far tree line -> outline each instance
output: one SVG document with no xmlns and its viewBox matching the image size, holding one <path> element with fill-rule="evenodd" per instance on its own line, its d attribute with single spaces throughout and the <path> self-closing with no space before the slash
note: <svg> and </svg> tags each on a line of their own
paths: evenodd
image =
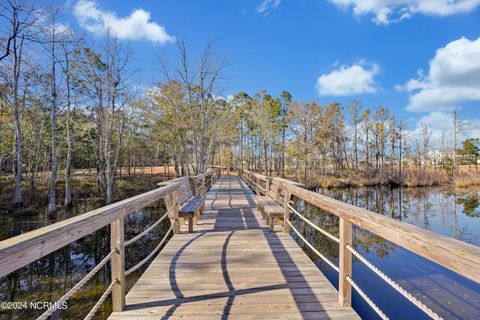
<svg viewBox="0 0 480 320">
<path fill-rule="evenodd" d="M 177 43 L 178 58 L 172 62 L 160 58 L 156 61 L 157 81 L 146 89 L 137 89 L 132 80 L 135 73 L 131 63 L 134 53 L 127 44 L 118 40 L 114 34 L 107 33 L 98 44 L 89 43 L 61 21 L 63 14 L 60 8 L 42 8 L 28 1 L 12 0 L 2 4 L 0 18 L 6 27 L 1 38 L 0 73 L 0 178 L 13 185 L 12 205 L 21 207 L 27 191 L 30 197 L 35 197 L 41 177 L 48 177 L 48 211 L 53 215 L 60 206 L 72 206 L 72 171 L 80 169 L 95 169 L 98 192 L 104 195 L 106 204 L 112 203 L 118 175 L 124 167 L 129 174 L 133 166 L 173 166 L 178 176 L 204 173 L 211 165 L 221 165 L 294 178 L 307 182 L 314 177 L 372 171 L 380 175 L 394 174 L 402 175 L 402 170 L 413 167 L 424 170 L 431 167 L 452 172 L 458 164 L 476 164 L 479 156 L 480 139 L 464 139 L 462 148 L 455 144 L 462 130 L 454 116 L 454 133 L 447 132 L 442 140 L 442 157 L 436 157 L 431 141 L 432 131 L 426 123 L 413 133 L 385 107 L 369 108 L 356 99 L 346 106 L 336 103 L 322 106 L 314 102 L 296 102 L 287 90 L 276 97 L 263 90 L 251 96 L 244 91 L 225 99 L 225 62 L 215 56 L 212 45 L 208 44 L 199 59 L 193 59 L 183 41 Z M 64 182 L 63 200 L 57 198 L 59 181 Z"/>
</svg>

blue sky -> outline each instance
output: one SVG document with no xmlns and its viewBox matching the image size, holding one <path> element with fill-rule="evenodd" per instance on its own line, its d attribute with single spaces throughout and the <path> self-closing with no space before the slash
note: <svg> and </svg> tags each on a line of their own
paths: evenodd
<svg viewBox="0 0 480 320">
<path fill-rule="evenodd" d="M 173 1 L 103 1 L 72 0 L 66 4 L 70 13 L 66 22 L 92 41 L 99 41 L 106 25 L 110 25 L 120 38 L 129 42 L 134 51 L 133 67 L 139 70 L 135 81 L 147 85 L 160 78 L 153 65 L 158 54 L 174 60 L 176 50 L 174 39 L 184 39 L 194 56 L 198 56 L 209 40 L 214 40 L 216 55 L 230 62 L 226 71 L 228 80 L 224 96 L 242 91 L 252 94 L 264 89 L 276 96 L 283 90 L 288 90 L 296 100 L 317 101 L 324 104 L 336 101 L 346 104 L 352 99 L 360 99 L 368 107 L 387 106 L 398 117 L 405 120 L 412 131 L 419 127 L 420 122 L 429 122 L 437 132 L 450 129 L 449 113 L 454 105 L 459 105 L 461 117 L 470 119 L 473 129 L 480 127 L 479 99 L 480 93 L 480 0 L 333 0 L 327 1 L 313 0 Z M 480 135 L 480 130 L 472 130 L 468 135 Z"/>
</svg>

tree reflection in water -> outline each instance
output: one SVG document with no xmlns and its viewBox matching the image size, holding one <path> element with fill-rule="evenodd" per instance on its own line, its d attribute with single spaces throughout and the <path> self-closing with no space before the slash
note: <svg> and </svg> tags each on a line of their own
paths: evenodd
<svg viewBox="0 0 480 320">
<path fill-rule="evenodd" d="M 476 245 L 480 245 L 480 190 L 471 190 L 455 191 L 438 188 L 357 188 L 336 190 L 326 189 L 318 192 L 334 198 L 404 222 Z M 450 319 L 480 319 L 480 289 L 479 285 L 410 252 L 386 240 L 358 227 L 354 227 L 353 243 L 356 249 L 370 261 L 402 286 L 444 317 Z M 353 277 L 385 313 L 393 319 L 429 319 L 424 314 L 397 293 L 359 261 L 354 258 Z M 293 225 L 323 254 L 338 265 L 338 244 L 314 229 L 296 216 L 292 215 Z M 295 207 L 311 221 L 338 237 L 339 218 L 294 197 Z M 301 240 L 297 239 L 298 243 L 326 275 L 334 286 L 338 287 L 338 274 L 312 252 Z M 376 315 L 354 291 L 353 305 L 362 318 L 377 319 Z"/>
<path fill-rule="evenodd" d="M 16 271 L 0 280 L 0 301 L 24 301 L 28 303 L 34 301 L 54 302 L 79 281 L 85 275 L 97 265 L 110 250 L 110 229 L 106 227 Z M 89 281 L 85 287 L 69 300 L 67 309 L 55 315 L 55 319 L 71 319 L 84 318 L 103 293 L 110 283 L 110 267 L 108 263 Z M 126 248 L 126 269 L 130 268 L 141 260 L 156 246 L 168 229 L 169 222 L 167 218 L 150 233 Z M 125 220 L 125 239 L 128 240 L 148 227 L 160 218 L 165 211 L 163 200 L 127 216 Z M 3 309 L 0 319 L 31 319 L 40 315 L 42 311 L 28 309 L 24 310 L 12 310 L 7 312 Z M 44 225 L 41 220 L 36 223 L 15 223 L 14 233 L 18 234 Z M 96 318 L 104 319 L 111 313 L 111 302 L 108 298 L 98 312 Z M 127 290 L 131 287 L 145 269 L 146 265 L 127 277 Z M 60 217 L 61 221 L 66 217 Z"/>
<path fill-rule="evenodd" d="M 479 190 L 455 192 L 434 188 L 402 189 L 361 188 L 338 190 L 320 190 L 320 192 L 335 198 L 405 222 L 480 246 L 480 225 Z M 364 230 L 354 227 L 354 246 L 369 260 L 404 287 L 445 317 L 449 319 L 480 319 L 480 286 Z M 84 238 L 0 279 L 0 301 L 41 301 L 54 302 L 67 291 L 99 262 L 110 249 L 109 228 L 104 228 Z M 353 276 L 360 285 L 383 310 L 394 319 L 421 319 L 426 318 L 421 312 L 401 297 L 358 261 L 354 260 Z M 110 282 L 110 271 L 108 263 L 81 291 L 70 300 L 68 309 L 56 315 L 58 319 L 84 318 Z M 33 217 L 13 216 L 7 213 L 0 215 L 0 238 L 4 239 L 35 229 L 50 223 L 43 214 Z M 126 239 L 130 239 L 156 221 L 166 211 L 162 201 L 142 210 L 131 214 L 125 220 Z M 145 257 L 156 245 L 167 231 L 169 222 L 165 221 L 151 233 L 126 249 L 127 269 Z M 338 264 L 338 244 L 313 229 L 303 221 L 292 216 L 293 223 L 317 249 Z M 310 220 L 338 237 L 339 218 L 295 198 L 296 208 Z M 338 274 L 323 263 L 299 239 L 299 243 L 334 285 L 338 286 Z M 42 311 L 22 310 L 6 312 L 2 310 L 0 319 L 31 319 L 39 315 Z M 354 292 L 353 305 L 363 318 L 376 319 L 375 314 Z M 90 203 L 74 211 L 64 212 L 57 219 L 62 220 L 100 206 L 98 203 Z M 112 311 L 108 298 L 97 315 L 99 319 L 104 319 Z M 142 267 L 127 278 L 127 287 L 131 286 L 146 268 Z"/>
</svg>

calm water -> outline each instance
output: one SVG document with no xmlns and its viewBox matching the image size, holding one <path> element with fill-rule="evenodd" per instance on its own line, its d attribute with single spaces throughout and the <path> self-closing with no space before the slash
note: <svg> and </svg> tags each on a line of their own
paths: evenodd
<svg viewBox="0 0 480 320">
<path fill-rule="evenodd" d="M 337 190 L 319 190 L 319 192 L 345 202 L 359 206 L 389 217 L 469 243 L 480 246 L 480 189 L 454 192 L 436 188 L 396 189 L 372 188 Z M 354 228 L 354 245 L 358 251 L 381 270 L 427 305 L 446 319 L 480 319 L 480 285 L 473 282 L 398 246 L 361 229 Z M 426 315 L 388 285 L 362 263 L 354 258 L 353 269 L 353 279 L 391 319 L 430 319 Z M 298 218 L 294 221 L 307 237 L 322 253 L 326 253 L 332 261 L 338 262 L 338 244 L 314 230 Z M 296 204 L 298 210 L 306 215 L 309 219 L 338 236 L 338 218 L 297 199 Z M 364 319 L 377 319 L 376 314 L 354 290 L 353 306 Z M 302 245 L 334 285 L 338 288 L 338 273 L 321 260 L 304 245 Z"/>
<path fill-rule="evenodd" d="M 51 302 L 56 301 L 99 263 L 110 250 L 110 227 L 106 227 L 73 243 L 0 279 L 0 301 Z M 54 319 L 83 319 L 103 293 L 110 283 L 110 264 L 107 263 L 87 284 L 84 288 L 68 301 L 68 308 L 54 317 Z M 53 222 L 48 220 L 45 214 L 24 217 L 3 213 L 0 217 L 0 240 L 33 230 Z M 150 233 L 126 248 L 126 270 L 143 259 L 156 246 L 168 229 L 168 218 Z M 128 240 L 148 227 L 160 218 L 165 211 L 162 201 L 127 216 L 125 220 L 125 239 Z M 29 309 L 10 311 L 0 310 L 0 319 L 33 319 L 39 316 L 42 312 Z M 108 298 L 96 315 L 95 319 L 104 319 L 111 313 L 111 299 Z M 148 262 L 144 267 L 140 268 L 127 277 L 127 288 L 131 287 L 148 265 Z M 64 213 L 58 218 L 61 220 L 78 214 L 79 212 Z M 83 212 L 93 208 L 82 208 Z"/>
<path fill-rule="evenodd" d="M 435 188 L 405 189 L 364 188 L 344 190 L 320 190 L 320 192 L 338 199 L 402 221 L 480 246 L 480 190 L 453 192 Z M 359 229 L 354 229 L 354 246 L 371 262 L 446 319 L 480 319 L 480 286 L 446 269 L 426 260 L 372 234 Z M 0 280 L 0 301 L 55 301 L 95 266 L 110 249 L 109 230 L 104 228 L 95 233 L 71 244 L 19 270 Z M 353 278 L 381 309 L 392 319 L 429 319 L 423 313 L 392 289 L 359 261 L 353 260 Z M 61 319 L 83 318 L 107 287 L 110 280 L 110 271 L 108 263 L 69 303 L 67 310 L 57 316 Z M 52 223 L 43 215 L 23 217 L 4 213 L 0 215 L 0 238 L 4 239 Z M 126 220 L 126 239 L 133 237 L 156 221 L 165 210 L 163 204 L 159 202 L 141 211 L 130 214 Z M 167 230 L 167 223 L 126 249 L 127 269 L 135 264 L 154 248 Z M 298 220 L 294 223 L 320 251 L 338 264 L 338 245 Z M 296 201 L 297 208 L 313 221 L 338 236 L 338 218 L 328 214 L 301 201 Z M 353 306 L 364 319 L 377 319 L 376 314 L 354 291 Z M 32 319 L 41 313 L 30 310 L 7 312 L 0 310 L 0 319 Z M 338 286 L 338 274 L 327 265 L 321 261 L 303 245 L 306 252 L 312 257 L 334 285 Z M 97 318 L 105 318 L 111 311 L 110 299 L 107 299 Z M 133 284 L 145 268 L 141 268 L 127 278 L 129 285 Z M 69 212 L 58 218 L 63 220 L 80 212 Z M 91 210 L 85 207 L 82 211 Z"/>
</svg>

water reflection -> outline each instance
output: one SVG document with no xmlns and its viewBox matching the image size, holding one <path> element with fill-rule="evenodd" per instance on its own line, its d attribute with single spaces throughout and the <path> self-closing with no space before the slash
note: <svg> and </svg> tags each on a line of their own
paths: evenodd
<svg viewBox="0 0 480 320">
<path fill-rule="evenodd" d="M 27 302 L 38 301 L 54 302 L 77 283 L 84 276 L 94 268 L 110 250 L 110 229 L 106 227 L 48 255 L 0 279 L 0 301 L 23 301 Z M 68 301 L 68 308 L 54 315 L 53 319 L 71 319 L 84 318 L 108 286 L 111 280 L 110 273 L 110 266 L 108 262 L 87 284 L 84 288 Z M 140 261 L 156 246 L 168 229 L 168 218 L 144 237 L 126 248 L 126 270 Z M 125 239 L 128 240 L 148 227 L 160 218 L 165 211 L 163 200 L 127 216 L 125 220 Z M 35 229 L 47 224 L 41 214 L 36 219 L 30 218 L 30 222 L 23 218 L 1 215 L 3 226 L 1 236 L 5 238 Z M 32 319 L 40 315 L 42 311 L 28 309 L 24 310 L 0 310 L 0 319 Z M 96 319 L 105 319 L 111 313 L 111 302 L 108 298 L 96 315 Z M 127 279 L 127 289 L 133 285 L 148 264 L 129 275 Z M 78 213 L 74 212 L 58 218 L 62 220 Z"/>
<path fill-rule="evenodd" d="M 480 245 L 480 190 L 455 191 L 436 188 L 397 189 L 379 188 L 361 188 L 337 190 L 319 190 L 319 192 L 340 200 L 404 222 L 476 245 Z M 356 249 L 377 267 L 446 319 L 480 319 L 480 285 L 473 282 L 365 230 L 354 227 L 353 241 Z M 354 259 L 353 278 L 386 314 L 393 319 L 429 319 L 426 315 L 405 299 L 359 261 Z M 338 244 L 313 229 L 301 219 L 293 217 L 294 224 L 317 249 L 338 264 Z M 294 199 L 296 208 L 312 221 L 338 237 L 338 218 L 298 199 Z M 322 270 L 333 284 L 338 288 L 338 274 L 320 259 L 299 240 L 298 242 Z M 364 319 L 377 319 L 375 312 L 354 291 L 353 306 Z"/>
</svg>

